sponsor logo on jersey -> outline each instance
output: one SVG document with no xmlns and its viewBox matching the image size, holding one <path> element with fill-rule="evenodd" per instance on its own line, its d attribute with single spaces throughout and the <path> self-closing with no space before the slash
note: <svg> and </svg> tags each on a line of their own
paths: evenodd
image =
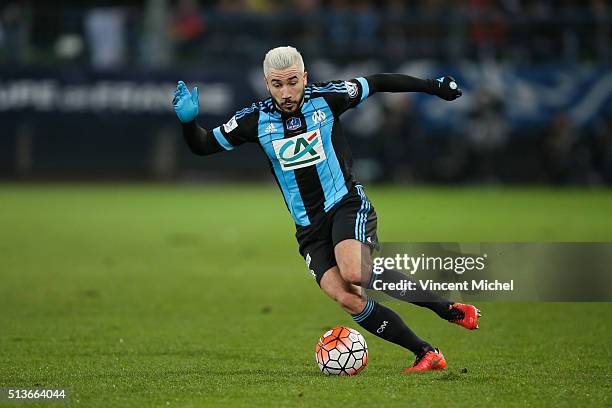
<svg viewBox="0 0 612 408">
<path fill-rule="evenodd" d="M 294 130 L 298 129 L 301 125 L 301 119 L 297 117 L 291 117 L 293 118 L 289 118 L 286 122 L 286 125 L 288 130 Z"/>
<path fill-rule="evenodd" d="M 226 133 L 228 133 L 237 128 L 238 126 L 238 124 L 235 116 L 233 116 L 228 122 L 223 125 L 223 127 Z"/>
<path fill-rule="evenodd" d="M 288 171 L 317 164 L 326 158 L 323 146 L 320 130 L 316 130 L 298 135 L 294 137 L 276 140 L 272 141 L 274 150 L 278 160 L 281 165 L 283 171 Z"/>
<path fill-rule="evenodd" d="M 357 84 L 354 83 L 349 81 L 345 81 L 344 84 L 348 94 L 350 98 L 354 98 L 356 97 L 358 93 L 358 89 Z"/>
<path fill-rule="evenodd" d="M 326 118 L 326 113 L 321 110 L 316 110 L 312 115 L 312 119 L 315 125 L 321 123 L 325 122 Z"/>
<path fill-rule="evenodd" d="M 273 123 L 271 123 L 266 127 L 265 132 L 268 133 L 273 133 L 277 130 Z"/>
</svg>

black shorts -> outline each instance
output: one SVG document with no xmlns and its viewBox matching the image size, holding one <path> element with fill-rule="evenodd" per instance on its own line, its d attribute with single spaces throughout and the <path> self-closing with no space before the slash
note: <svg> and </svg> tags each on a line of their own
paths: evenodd
<svg viewBox="0 0 612 408">
<path fill-rule="evenodd" d="M 311 274 L 319 285 L 324 273 L 331 268 L 337 265 L 334 252 L 335 246 L 340 242 L 347 239 L 355 239 L 364 243 L 372 249 L 377 249 L 379 245 L 376 232 L 377 226 L 377 215 L 372 205 L 365 194 L 363 186 L 356 184 L 325 216 L 321 222 L 307 227 L 298 226 L 296 233 L 300 253 L 304 258 Z"/>
</svg>

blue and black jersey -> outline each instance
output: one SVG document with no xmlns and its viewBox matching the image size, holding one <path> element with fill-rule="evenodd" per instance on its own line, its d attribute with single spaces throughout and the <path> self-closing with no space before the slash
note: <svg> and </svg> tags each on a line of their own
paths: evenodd
<svg viewBox="0 0 612 408">
<path fill-rule="evenodd" d="M 315 224 L 350 191 L 355 182 L 351 173 L 352 157 L 339 120 L 341 114 L 363 102 L 367 97 L 379 91 L 388 92 L 404 92 L 419 91 L 437 94 L 442 81 L 424 80 L 400 74 L 377 74 L 344 81 L 333 81 L 305 86 L 304 103 L 300 110 L 294 113 L 286 113 L 277 109 L 271 97 L 239 111 L 226 123 L 210 132 L 199 127 L 195 121 L 184 124 L 184 137 L 194 153 L 204 155 L 233 149 L 246 142 L 257 143 L 267 156 L 271 170 L 283 194 L 287 206 L 297 226 L 305 227 Z"/>
<path fill-rule="evenodd" d="M 365 78 L 358 78 L 347 81 L 335 81 L 310 85 L 306 85 L 303 106 L 299 111 L 289 114 L 278 110 L 270 98 L 239 111 L 225 124 L 213 129 L 214 140 L 223 150 L 231 150 L 247 142 L 257 143 L 266 154 L 272 172 L 283 194 L 287 206 L 296 224 L 300 226 L 308 226 L 315 223 L 348 193 L 354 182 L 351 172 L 352 157 L 339 120 L 340 115 L 350 108 L 357 106 L 369 96 L 369 84 Z"/>
</svg>

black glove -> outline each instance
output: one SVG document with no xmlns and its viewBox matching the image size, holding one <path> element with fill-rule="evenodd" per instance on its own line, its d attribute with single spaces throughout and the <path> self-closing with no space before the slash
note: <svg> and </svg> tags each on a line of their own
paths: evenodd
<svg viewBox="0 0 612 408">
<path fill-rule="evenodd" d="M 451 101 L 456 99 L 462 95 L 462 91 L 453 77 L 449 76 L 445 76 L 435 80 L 431 79 L 427 79 L 428 85 L 428 89 L 427 93 L 437 96 L 447 101 Z"/>
</svg>

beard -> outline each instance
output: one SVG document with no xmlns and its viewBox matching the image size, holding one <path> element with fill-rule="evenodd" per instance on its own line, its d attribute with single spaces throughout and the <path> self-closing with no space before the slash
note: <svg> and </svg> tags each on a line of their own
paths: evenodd
<svg viewBox="0 0 612 408">
<path fill-rule="evenodd" d="M 300 109 L 303 103 L 304 99 L 304 92 L 303 90 L 301 94 L 299 97 L 296 101 L 291 101 L 290 105 L 285 101 L 280 100 L 280 101 L 273 98 L 276 105 L 279 110 L 280 110 L 287 113 L 293 113 Z"/>
</svg>

